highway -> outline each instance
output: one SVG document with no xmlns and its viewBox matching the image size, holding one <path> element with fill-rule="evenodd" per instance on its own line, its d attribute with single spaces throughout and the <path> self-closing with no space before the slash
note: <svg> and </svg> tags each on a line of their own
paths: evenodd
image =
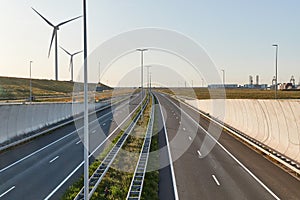
<svg viewBox="0 0 300 200">
<path fill-rule="evenodd" d="M 179 157 L 173 164 L 175 175 L 176 185 L 176 189 L 179 199 L 262 199 L 300 199 L 300 182 L 296 179 L 266 159 L 262 156 L 223 131 L 218 141 L 208 155 L 203 158 L 202 154 L 206 154 L 200 146 L 215 143 L 214 139 L 209 137 L 210 139 L 203 144 L 204 139 L 207 134 L 215 134 L 206 132 L 209 122 L 204 118 L 199 118 L 199 113 L 185 105 L 179 103 L 166 95 L 155 93 L 162 106 L 166 122 L 166 127 L 170 145 L 171 153 L 173 159 Z M 211 130 L 221 130 L 216 125 Z M 177 141 L 172 141 L 175 137 L 179 137 Z M 188 144 L 186 150 L 182 144 Z M 201 130 L 200 125 L 205 129 Z"/>
<path fill-rule="evenodd" d="M 0 154 L 0 199 L 59 199 L 68 187 L 83 174 L 83 146 L 74 123 L 73 123 L 57 129 L 46 135 L 37 138 L 31 141 L 8 150 Z M 130 111 L 134 110 L 140 101 L 139 96 L 132 96 L 130 99 L 97 113 L 97 119 L 92 117 L 89 120 L 90 124 L 89 128 L 90 132 L 90 147 L 94 155 L 98 155 L 106 144 L 101 142 L 107 137 L 100 134 L 100 125 L 103 131 L 106 136 L 110 135 L 110 141 L 121 130 L 117 122 L 121 122 L 130 117 L 127 111 L 129 106 Z M 78 123 L 82 123 L 82 119 Z"/>
<path fill-rule="evenodd" d="M 155 92 L 157 99 L 156 104 L 160 104 L 156 121 L 162 128 L 159 132 L 159 145 L 160 149 L 166 148 L 160 151 L 159 188 L 159 198 L 164 200 L 181 199 L 197 200 L 202 199 L 300 199 L 300 182 L 280 168 L 224 131 L 217 125 L 211 124 L 211 131 L 207 133 L 209 122 L 206 118 L 200 116 L 196 110 L 166 95 Z M 74 122 L 55 130 L 48 134 L 0 153 L 0 199 L 60 199 L 67 188 L 83 174 L 83 147 L 80 137 L 82 130 L 76 130 Z M 103 142 L 108 135 L 111 141 L 121 129 L 120 122 L 125 122 L 130 116 L 127 111 L 128 107 L 131 113 L 138 105 L 140 101 L 140 96 L 132 96 L 130 99 L 99 112 L 93 117 L 89 117 L 90 147 L 93 155 L 98 155 L 107 143 Z M 217 131 L 222 131 L 220 137 L 215 140 Z M 105 135 L 100 135 L 100 125 Z M 209 152 L 209 145 L 214 144 L 213 148 Z M 82 124 L 81 118 L 76 124 Z M 176 160 L 170 163 L 170 159 Z M 91 156 L 91 161 L 95 158 Z"/>
</svg>

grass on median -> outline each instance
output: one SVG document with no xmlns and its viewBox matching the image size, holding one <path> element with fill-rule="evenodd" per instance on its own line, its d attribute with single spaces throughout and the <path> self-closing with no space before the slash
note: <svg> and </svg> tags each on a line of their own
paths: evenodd
<svg viewBox="0 0 300 200">
<path fill-rule="evenodd" d="M 155 113 L 155 118 L 153 130 L 153 134 L 151 141 L 150 152 L 152 152 L 151 157 L 150 156 L 148 162 L 147 166 L 148 172 L 146 173 L 141 197 L 142 200 L 158 200 L 159 198 L 158 194 L 159 190 L 158 183 L 159 185 L 159 170 L 158 172 L 159 166 L 159 153 L 158 134 L 155 134 L 159 132 L 158 127 L 158 125 L 157 116 L 159 112 L 158 108 L 156 108 Z M 148 171 L 152 169 L 158 169 L 153 171 Z"/>
<path fill-rule="evenodd" d="M 94 162 L 90 165 L 89 170 L 89 175 L 91 176 L 101 163 L 101 162 L 123 134 L 124 132 L 125 131 L 121 131 L 113 140 L 104 150 Z M 73 200 L 79 192 L 83 186 L 83 176 L 81 176 L 78 181 L 77 181 L 67 189 L 67 190 L 64 194 L 61 199 L 64 200 Z M 96 191 L 94 196 L 96 196 L 98 200 L 99 199 L 103 199 L 104 198 L 104 194 L 98 191 Z M 125 179 L 120 182 L 126 182 L 126 175 L 123 176 L 125 177 L 118 175 L 121 173 L 115 170 L 115 172 L 114 173 L 116 177 L 121 177 Z M 113 194 L 119 194 L 119 190 L 112 186 L 110 189 Z M 135 112 L 132 118 L 130 119 L 133 119 L 138 115 L 140 108 L 135 111 Z M 125 127 L 127 127 L 125 129 L 130 125 L 131 121 L 128 121 Z M 129 177 L 130 179 L 130 175 L 129 173 Z M 147 104 L 150 105 L 150 104 L 151 103 Z M 138 123 L 140 123 L 139 120 Z"/>
<path fill-rule="evenodd" d="M 151 111 L 151 103 L 150 101 L 145 110 L 143 119 L 141 119 L 137 122 L 137 126 L 134 129 L 132 133 L 128 137 L 121 150 L 117 156 L 112 165 L 99 185 L 96 191 L 93 195 L 91 199 L 93 200 L 100 199 L 100 200 L 105 199 L 114 199 L 114 200 L 121 199 L 126 199 L 129 187 L 130 187 L 131 181 L 133 177 L 133 173 L 135 169 L 143 143 Z M 105 198 L 104 194 L 105 186 L 110 190 L 109 195 Z"/>
</svg>

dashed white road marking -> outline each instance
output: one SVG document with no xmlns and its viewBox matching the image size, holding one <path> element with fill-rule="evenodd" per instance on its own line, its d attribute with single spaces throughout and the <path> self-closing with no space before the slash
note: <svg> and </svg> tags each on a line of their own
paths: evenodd
<svg viewBox="0 0 300 200">
<path fill-rule="evenodd" d="M 80 139 L 77 143 L 76 141 L 76 145 L 79 145 L 77 144 L 81 143 L 81 141 Z"/>
<path fill-rule="evenodd" d="M 59 157 L 60 156 L 56 156 L 56 157 L 49 161 L 49 163 L 51 163 L 58 159 Z"/>
<path fill-rule="evenodd" d="M 217 185 L 220 186 L 220 184 L 218 180 L 215 175 L 212 175 L 213 178 Z"/>
<path fill-rule="evenodd" d="M 95 133 L 96 131 L 97 130 L 93 130 L 92 133 Z"/>
<path fill-rule="evenodd" d="M 185 131 L 186 130 L 183 126 L 183 131 Z"/>
<path fill-rule="evenodd" d="M 193 140 L 192 139 L 189 135 L 189 140 Z"/>
<path fill-rule="evenodd" d="M 15 186 L 12 187 L 0 195 L 0 199 L 2 197 L 14 189 L 15 189 Z"/>
<path fill-rule="evenodd" d="M 106 124 L 107 123 L 103 123 L 102 126 L 105 126 Z"/>
<path fill-rule="evenodd" d="M 201 153 L 199 149 L 197 152 L 200 157 L 203 155 Z"/>
</svg>

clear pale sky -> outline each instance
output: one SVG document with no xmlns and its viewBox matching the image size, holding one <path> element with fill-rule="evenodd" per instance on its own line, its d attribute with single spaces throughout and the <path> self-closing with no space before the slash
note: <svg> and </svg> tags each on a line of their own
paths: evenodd
<svg viewBox="0 0 300 200">
<path fill-rule="evenodd" d="M 193 39 L 204 48 L 215 64 L 218 70 L 225 69 L 227 83 L 236 83 L 241 84 L 248 83 L 249 75 L 260 75 L 261 82 L 270 84 L 275 71 L 274 62 L 275 49 L 271 45 L 276 42 L 279 46 L 279 82 L 288 82 L 292 74 L 299 82 L 300 72 L 300 1 L 296 0 L 174 0 L 155 1 L 143 0 L 88 0 L 88 28 L 89 52 L 92 52 L 95 48 L 108 39 L 123 32 L 145 27 L 153 27 L 164 28 L 177 31 Z M 32 76 L 38 78 L 54 79 L 54 51 L 52 51 L 49 60 L 47 56 L 52 30 L 31 8 L 32 6 L 55 25 L 63 21 L 82 14 L 82 0 L 9 0 L 2 3 L 0 9 L 0 22 L 1 26 L 0 39 L 0 76 L 29 77 L 29 61 L 33 59 Z M 81 19 L 65 25 L 59 31 L 59 44 L 70 51 L 74 52 L 82 49 L 82 23 Z M 59 80 L 70 80 L 70 74 L 68 70 L 69 58 L 64 52 L 59 50 Z M 77 75 L 82 65 L 82 54 L 75 58 L 75 75 Z M 110 75 L 103 76 L 103 81 L 112 85 L 119 81 Z M 194 80 L 194 85 L 201 85 L 201 80 Z M 139 65 L 138 54 L 136 61 L 130 65 Z M 168 81 L 177 84 L 177 79 Z M 117 65 L 123 65 L 119 61 Z"/>
</svg>

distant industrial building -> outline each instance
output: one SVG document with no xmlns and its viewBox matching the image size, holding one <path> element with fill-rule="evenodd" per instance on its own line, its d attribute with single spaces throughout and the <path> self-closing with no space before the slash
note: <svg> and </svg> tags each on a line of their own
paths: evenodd
<svg viewBox="0 0 300 200">
<path fill-rule="evenodd" d="M 253 76 L 250 75 L 249 78 L 249 83 L 244 85 L 243 88 L 252 89 L 266 89 L 268 88 L 268 84 L 259 84 L 259 75 L 256 75 L 256 82 L 257 83 L 253 84 Z"/>
<path fill-rule="evenodd" d="M 238 88 L 238 84 L 210 84 L 209 83 L 208 88 L 212 89 L 223 88 Z"/>
<path fill-rule="evenodd" d="M 290 82 L 286 83 L 280 83 L 279 85 L 279 89 L 282 90 L 291 90 L 300 89 L 299 85 L 297 86 L 295 82 L 296 82 L 294 76 L 291 76 Z"/>
</svg>

